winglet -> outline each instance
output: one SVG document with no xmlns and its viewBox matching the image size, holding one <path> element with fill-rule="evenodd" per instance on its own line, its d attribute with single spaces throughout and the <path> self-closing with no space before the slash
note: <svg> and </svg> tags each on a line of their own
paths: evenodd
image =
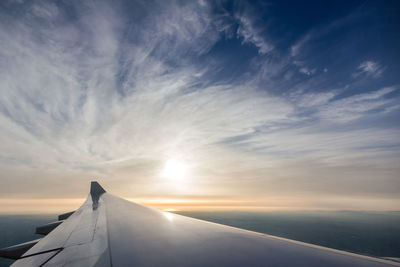
<svg viewBox="0 0 400 267">
<path fill-rule="evenodd" d="M 90 193 L 92 197 L 99 197 L 104 193 L 106 192 L 97 181 L 92 181 L 91 184 Z"/>
<path fill-rule="evenodd" d="M 92 181 L 91 183 L 90 194 L 92 198 L 93 206 L 94 211 L 96 208 L 97 210 L 98 205 L 98 201 L 101 195 L 107 192 L 100 186 L 100 184 L 96 181 Z"/>
</svg>

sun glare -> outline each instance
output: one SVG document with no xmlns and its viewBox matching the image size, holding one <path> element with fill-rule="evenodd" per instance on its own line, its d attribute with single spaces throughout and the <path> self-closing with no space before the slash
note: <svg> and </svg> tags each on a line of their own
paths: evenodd
<svg viewBox="0 0 400 267">
<path fill-rule="evenodd" d="M 166 163 L 163 170 L 163 176 L 166 178 L 174 180 L 180 180 L 185 177 L 187 166 L 182 162 L 172 159 L 171 159 L 166 162 Z"/>
<path fill-rule="evenodd" d="M 174 217 L 175 216 L 171 213 L 167 212 L 163 212 L 163 215 L 168 219 L 166 220 L 173 221 Z"/>
</svg>

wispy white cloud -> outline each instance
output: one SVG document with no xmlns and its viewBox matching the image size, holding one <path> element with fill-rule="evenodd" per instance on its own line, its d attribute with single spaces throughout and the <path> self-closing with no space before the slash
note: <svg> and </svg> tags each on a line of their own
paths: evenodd
<svg viewBox="0 0 400 267">
<path fill-rule="evenodd" d="M 251 18 L 250 14 L 244 13 L 236 16 L 239 25 L 237 31 L 237 35 L 241 38 L 243 38 L 243 43 L 248 43 L 252 44 L 257 47 L 260 54 L 265 54 L 270 52 L 275 48 L 265 37 L 265 33 L 263 34 L 264 29 L 257 27 L 254 22 Z"/>
<path fill-rule="evenodd" d="M 53 3 L 52 3 L 39 2 L 32 5 L 32 13 L 37 16 L 43 18 L 50 18 L 54 17 L 58 15 L 58 10 L 57 6 Z"/>
<path fill-rule="evenodd" d="M 298 72 L 307 76 L 311 76 L 315 74 L 316 74 L 317 70 L 316 68 L 312 68 L 308 66 L 306 62 L 299 60 L 293 60 L 292 63 L 298 70 Z"/>
<path fill-rule="evenodd" d="M 306 108 L 318 107 L 322 107 L 324 106 L 336 96 L 338 92 L 333 90 L 330 90 L 332 91 L 317 93 L 305 93 L 301 91 L 297 91 L 292 93 L 290 97 L 290 98 L 294 103 L 297 107 Z"/>
<path fill-rule="evenodd" d="M 316 73 L 316 69 L 314 68 L 315 69 L 310 69 L 306 67 L 301 67 L 299 70 L 300 73 L 304 74 L 309 76 L 314 74 Z"/>
<path fill-rule="evenodd" d="M 370 77 L 377 78 L 381 77 L 383 73 L 384 69 L 378 62 L 370 61 L 364 61 L 357 67 L 357 71 L 353 73 L 353 77 L 357 77 L 361 75 L 365 75 Z"/>
<path fill-rule="evenodd" d="M 37 168 L 83 169 L 89 168 L 101 174 L 110 171 L 110 164 L 119 163 L 132 164 L 131 160 L 159 162 L 174 154 L 188 154 L 192 151 L 232 136 L 249 133 L 254 128 L 267 122 L 286 118 L 292 109 L 285 101 L 242 85 L 213 86 L 206 88 L 195 88 L 205 68 L 185 65 L 185 59 L 176 62 L 183 66 L 170 67 L 168 61 L 185 55 L 185 51 L 204 53 L 218 38 L 219 29 L 213 26 L 206 10 L 199 14 L 197 7 L 174 5 L 153 17 L 144 20 L 140 30 L 133 34 L 140 34 L 140 38 L 132 43 L 119 41 L 122 33 L 115 30 L 121 26 L 122 21 L 111 7 L 99 5 L 87 16 L 83 16 L 77 23 L 64 21 L 62 14 L 46 17 L 53 23 L 63 23 L 63 30 L 35 22 L 35 17 L 45 14 L 34 11 L 8 29 L 2 28 L 0 34 L 5 41 L 2 45 L 3 64 L 1 68 L 2 138 L 9 141 L 2 145 L 2 158 L 4 164 L 27 165 Z"/>
<path fill-rule="evenodd" d="M 348 122 L 353 120 L 358 119 L 364 116 L 368 116 L 368 113 L 374 111 L 375 115 L 379 113 L 384 111 L 387 107 L 394 105 L 397 100 L 389 98 L 385 98 L 386 95 L 396 90 L 396 87 L 388 87 L 372 92 L 360 94 L 330 102 L 330 103 L 320 108 L 319 112 L 319 116 L 323 119 L 327 120 L 331 120 L 339 122 Z"/>
<path fill-rule="evenodd" d="M 290 51 L 292 57 L 295 57 L 299 55 L 301 51 L 301 50 L 305 44 L 309 41 L 312 35 L 310 34 L 312 33 L 309 33 L 305 35 L 299 40 L 294 44 L 291 46 Z"/>
</svg>

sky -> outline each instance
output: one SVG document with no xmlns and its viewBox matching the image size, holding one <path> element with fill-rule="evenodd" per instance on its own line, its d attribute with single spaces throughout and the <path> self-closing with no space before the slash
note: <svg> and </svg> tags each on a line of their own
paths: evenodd
<svg viewBox="0 0 400 267">
<path fill-rule="evenodd" d="M 8 0 L 0 2 L 0 213 L 53 212 L 75 208 L 87 197 L 90 181 L 97 180 L 112 194 L 158 208 L 173 210 L 214 209 L 255 210 L 398 210 L 400 206 L 400 3 L 396 1 L 151 1 L 43 1 Z"/>
</svg>

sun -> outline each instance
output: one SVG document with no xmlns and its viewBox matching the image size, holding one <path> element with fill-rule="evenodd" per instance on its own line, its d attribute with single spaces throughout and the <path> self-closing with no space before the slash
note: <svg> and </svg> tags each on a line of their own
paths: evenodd
<svg viewBox="0 0 400 267">
<path fill-rule="evenodd" d="M 173 159 L 171 159 L 167 161 L 164 167 L 162 174 L 163 177 L 173 180 L 180 180 L 184 178 L 187 170 L 187 168 L 186 164 L 180 161 Z"/>
</svg>

